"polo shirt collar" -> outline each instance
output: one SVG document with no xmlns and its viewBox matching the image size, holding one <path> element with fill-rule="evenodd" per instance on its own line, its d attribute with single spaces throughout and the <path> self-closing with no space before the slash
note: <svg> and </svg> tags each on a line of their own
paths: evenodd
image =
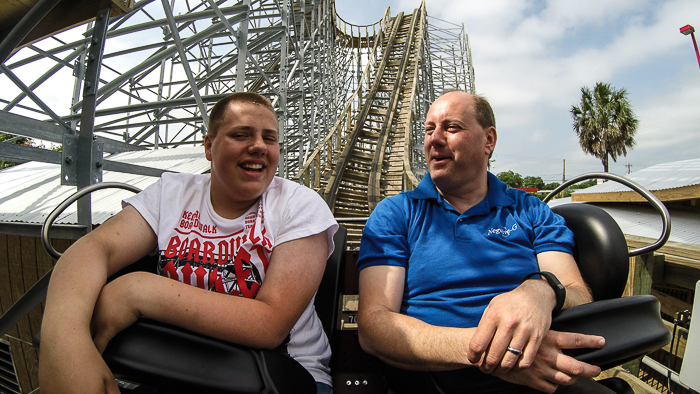
<svg viewBox="0 0 700 394">
<path fill-rule="evenodd" d="M 499 180 L 496 176 L 487 171 L 488 183 L 488 190 L 486 198 L 471 209 L 481 206 L 485 203 L 485 207 L 488 211 L 492 207 L 504 207 L 514 205 L 515 201 L 506 191 L 507 185 Z M 437 199 L 440 203 L 443 199 L 439 194 L 431 178 L 430 173 L 427 173 L 423 178 L 419 184 L 413 191 L 411 195 L 412 199 Z"/>
<path fill-rule="evenodd" d="M 511 197 L 510 193 L 506 193 L 507 186 L 504 182 L 500 181 L 496 176 L 489 172 L 487 172 L 488 178 L 488 192 L 486 198 L 488 202 L 490 207 L 504 207 L 513 205 L 516 203 L 515 199 Z"/>
<path fill-rule="evenodd" d="M 426 174 L 423 178 L 419 184 L 413 191 L 411 197 L 415 199 L 438 199 L 439 194 L 432 180 L 430 173 L 426 173 Z"/>
</svg>

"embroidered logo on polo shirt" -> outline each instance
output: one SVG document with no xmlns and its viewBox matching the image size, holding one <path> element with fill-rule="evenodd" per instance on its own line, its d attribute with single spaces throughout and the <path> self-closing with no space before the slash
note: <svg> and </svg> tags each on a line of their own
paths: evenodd
<svg viewBox="0 0 700 394">
<path fill-rule="evenodd" d="M 509 237 L 510 233 L 515 231 L 518 227 L 517 223 L 510 228 L 503 227 L 501 228 L 492 228 L 488 230 L 488 234 L 486 235 L 496 234 L 500 235 L 504 237 Z"/>
</svg>

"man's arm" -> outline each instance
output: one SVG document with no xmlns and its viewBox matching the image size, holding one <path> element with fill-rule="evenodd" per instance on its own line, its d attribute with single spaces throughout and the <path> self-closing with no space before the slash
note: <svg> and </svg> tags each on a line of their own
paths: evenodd
<svg viewBox="0 0 700 394">
<path fill-rule="evenodd" d="M 97 302 L 93 325 L 95 332 L 95 344 L 101 352 L 112 337 L 132 323 L 139 315 L 177 326 L 212 337 L 255 348 L 276 348 L 286 337 L 312 299 L 323 275 L 327 253 L 327 237 L 325 232 L 280 244 L 274 248 L 266 277 L 255 299 L 234 296 L 208 291 L 157 275 L 139 272 L 126 275 L 105 286 Z"/>
<path fill-rule="evenodd" d="M 555 251 L 541 252 L 537 256 L 539 266 L 541 271 L 547 271 L 553 273 L 566 288 L 566 300 L 562 309 L 566 309 L 574 306 L 592 302 L 593 300 L 590 290 L 581 275 L 577 265 L 572 255 L 567 253 Z"/>
<path fill-rule="evenodd" d="M 505 373 L 499 369 L 493 374 L 505 380 L 515 383 L 527 385 L 543 392 L 553 393 L 559 385 L 569 385 L 574 383 L 578 377 L 593 377 L 598 375 L 600 369 L 562 354 L 560 349 L 571 348 L 601 348 L 604 344 L 604 339 L 598 336 L 598 343 L 592 341 L 588 345 L 582 346 L 575 341 L 569 334 L 549 330 L 542 343 L 538 345 L 537 355 L 531 363 L 518 362 L 516 367 Z M 540 270 L 553 273 L 566 288 L 566 299 L 562 309 L 568 308 L 593 301 L 590 291 L 582 277 L 576 263 L 571 254 L 555 251 L 549 251 L 537 254 Z M 544 279 L 527 281 L 548 293 L 553 300 L 554 292 Z M 550 376 L 542 380 L 540 376 Z"/>
<path fill-rule="evenodd" d="M 151 228 L 133 207 L 128 206 L 119 213 L 92 232 L 80 239 L 64 253 L 55 266 L 48 289 L 45 310 L 42 320 L 39 375 L 42 392 L 51 393 L 67 393 L 73 391 L 119 393 L 111 373 L 100 356 L 91 338 L 90 323 L 96 299 L 110 275 L 153 250 L 156 245 L 156 238 Z"/>
<path fill-rule="evenodd" d="M 475 365 L 465 357 L 469 342 L 476 329 L 433 326 L 411 317 L 399 313 L 403 291 L 405 268 L 396 266 L 372 266 L 363 269 L 360 273 L 359 339 L 364 350 L 387 363 L 404 369 L 426 371 L 452 370 Z M 561 384 L 571 384 L 579 377 L 592 377 L 601 372 L 599 368 L 578 361 L 561 353 L 561 348 L 595 348 L 603 346 L 602 337 L 550 331 L 546 333 L 544 343 L 530 369 L 518 366 L 509 371 L 502 370 L 498 376 L 510 382 L 525 385 L 540 390 L 550 392 Z M 516 305 L 516 310 L 527 309 L 521 302 L 528 303 L 530 299 L 522 299 L 522 295 L 510 292 L 510 298 L 504 298 L 504 302 Z"/>
<path fill-rule="evenodd" d="M 363 349 L 387 363 L 403 369 L 429 371 L 452 370 L 472 365 L 466 358 L 468 344 L 474 329 L 469 329 L 434 326 L 400 313 L 405 277 L 405 268 L 397 266 L 379 265 L 361 269 L 359 276 L 359 301 L 358 322 L 360 343 Z"/>
<path fill-rule="evenodd" d="M 556 302 L 555 293 L 546 281 L 537 279 L 524 281 L 520 286 L 511 292 L 500 295 L 494 298 L 482 317 L 477 332 L 472 340 L 469 350 L 469 358 L 473 363 L 484 357 L 481 367 L 484 372 L 491 373 L 497 367 L 509 369 L 517 362 L 524 367 L 530 366 L 551 323 L 551 315 Z M 567 294 L 564 308 L 593 301 L 590 293 L 581 276 L 573 257 L 567 253 L 555 251 L 548 251 L 537 254 L 538 263 L 541 271 L 552 272 L 566 288 Z M 513 304 L 509 299 L 512 294 L 517 294 L 518 298 L 528 299 L 526 310 L 518 310 L 518 304 Z M 524 352 L 521 357 L 506 351 L 507 346 Z M 513 320 L 505 320 L 504 316 L 521 316 Z"/>
</svg>

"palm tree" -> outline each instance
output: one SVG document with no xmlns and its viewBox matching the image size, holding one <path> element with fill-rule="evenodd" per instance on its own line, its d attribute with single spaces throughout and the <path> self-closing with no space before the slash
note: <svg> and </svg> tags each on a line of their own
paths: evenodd
<svg viewBox="0 0 700 394">
<path fill-rule="evenodd" d="M 608 172 L 608 160 L 610 156 L 615 163 L 620 154 L 626 156 L 627 148 L 631 148 L 635 145 L 634 136 L 637 129 L 638 123 L 627 97 L 627 93 L 625 89 L 616 90 L 606 83 L 597 82 L 592 92 L 587 86 L 581 89 L 582 94 L 580 107 L 572 106 L 571 113 L 574 121 L 573 128 L 576 132 L 583 151 L 601 159 L 605 172 Z"/>
</svg>

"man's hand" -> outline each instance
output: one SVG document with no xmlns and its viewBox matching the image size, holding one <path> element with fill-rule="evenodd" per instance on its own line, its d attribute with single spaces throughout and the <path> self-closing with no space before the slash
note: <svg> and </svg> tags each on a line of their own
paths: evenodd
<svg viewBox="0 0 700 394">
<path fill-rule="evenodd" d="M 124 210 L 79 240 L 67 250 L 57 262 L 47 292 L 46 305 L 42 321 L 39 369 L 39 382 L 43 393 L 119 393 L 118 388 L 112 375 L 92 340 L 90 328 L 96 301 L 105 284 L 108 277 L 154 249 L 157 244 L 155 234 L 147 223 L 133 207 L 127 206 Z M 109 340 L 103 340 L 104 345 Z"/>
<path fill-rule="evenodd" d="M 597 376 L 600 372 L 600 368 L 577 360 L 562 353 L 560 349 L 589 348 L 600 348 L 605 344 L 604 337 L 554 331 L 550 330 L 545 337 L 540 346 L 534 361 L 531 365 L 524 366 L 522 360 L 512 369 L 495 368 L 493 375 L 509 382 L 527 386 L 546 393 L 553 393 L 559 385 L 572 385 L 579 377 L 590 378 Z"/>
<path fill-rule="evenodd" d="M 40 350 L 39 376 L 41 387 L 41 392 L 48 394 L 55 393 L 59 394 L 70 393 L 96 393 L 119 394 L 119 389 L 111 372 L 89 338 L 84 342 L 81 337 L 74 335 L 65 337 L 53 347 L 50 343 L 42 343 Z"/>
<path fill-rule="evenodd" d="M 515 366 L 517 361 L 521 367 L 526 368 L 532 364 L 542 341 L 551 323 L 551 315 L 555 300 L 553 291 L 544 281 L 532 280 L 527 281 L 517 288 L 510 292 L 501 294 L 493 298 L 486 309 L 470 342 L 467 354 L 468 360 L 474 364 L 478 364 L 481 371 L 488 374 L 492 373 L 498 366 L 503 374 Z M 506 351 L 508 347 L 522 351 L 521 355 L 516 354 Z"/>
<path fill-rule="evenodd" d="M 480 364 L 480 369 L 486 373 L 491 373 L 497 367 L 507 371 L 517 363 L 521 367 L 527 367 L 533 363 L 541 342 L 551 323 L 551 314 L 556 302 L 555 294 L 546 281 L 533 279 L 524 282 L 511 292 L 502 294 L 493 298 L 482 316 L 476 332 L 472 338 L 467 355 L 469 362 Z M 566 288 L 567 294 L 563 309 L 593 301 L 591 296 L 572 256 L 567 253 L 555 251 L 540 252 L 537 257 L 540 270 L 552 272 Z M 523 352 L 520 355 L 507 351 L 508 347 Z"/>
<path fill-rule="evenodd" d="M 134 272 L 117 278 L 103 287 L 97 300 L 93 314 L 91 324 L 91 330 L 95 346 L 101 355 L 108 343 L 114 336 L 135 322 L 139 318 L 140 314 L 133 300 L 140 287 L 145 284 L 140 280 L 143 275 L 154 275 L 149 273 L 139 272 Z"/>
</svg>

